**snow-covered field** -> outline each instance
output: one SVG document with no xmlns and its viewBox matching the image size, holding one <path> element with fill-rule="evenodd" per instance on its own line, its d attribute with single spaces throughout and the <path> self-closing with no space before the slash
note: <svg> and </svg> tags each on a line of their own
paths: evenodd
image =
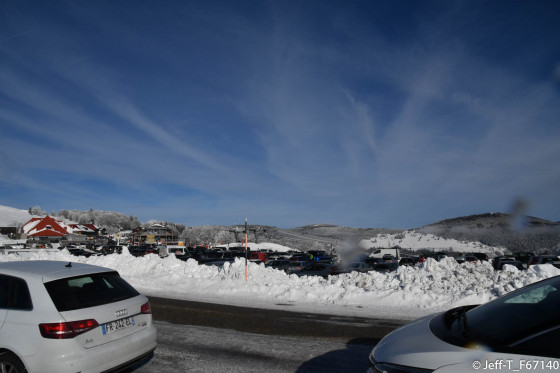
<svg viewBox="0 0 560 373">
<path fill-rule="evenodd" d="M 399 234 L 380 234 L 370 239 L 361 241 L 359 245 L 364 249 L 373 248 L 390 248 L 396 246 L 409 249 L 416 250 L 426 249 L 436 251 L 460 252 L 461 253 L 478 252 L 492 254 L 489 256 L 502 255 L 507 249 L 503 247 L 491 247 L 478 242 L 459 241 L 454 239 L 448 239 L 430 234 L 419 233 L 413 230 L 409 230 Z"/>
<path fill-rule="evenodd" d="M 524 272 L 508 266 L 502 271 L 494 271 L 489 263 L 467 263 L 459 265 L 450 257 L 439 262 L 429 259 L 419 268 L 401 267 L 396 272 L 385 274 L 374 272 L 345 274 L 324 279 L 320 277 L 299 277 L 252 263 L 248 267 L 248 281 L 245 281 L 245 264 L 242 259 L 221 268 L 213 266 L 200 265 L 194 260 L 183 262 L 172 256 L 163 259 L 156 255 L 151 254 L 144 257 L 133 257 L 125 249 L 123 253 L 88 258 L 72 256 L 65 250 L 57 252 L 39 252 L 22 256 L 12 255 L 0 255 L 0 261 L 33 260 L 55 260 L 87 263 L 115 269 L 137 289 L 147 295 L 266 308 L 278 308 L 297 311 L 402 319 L 410 319 L 460 305 L 482 303 L 513 290 L 537 281 L 560 274 L 560 270 L 550 265 L 534 266 Z"/>
</svg>

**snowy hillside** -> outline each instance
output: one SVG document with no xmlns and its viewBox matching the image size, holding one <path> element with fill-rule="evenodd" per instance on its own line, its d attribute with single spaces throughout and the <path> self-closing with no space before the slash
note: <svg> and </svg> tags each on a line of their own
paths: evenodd
<svg viewBox="0 0 560 373">
<path fill-rule="evenodd" d="M 23 225 L 35 216 L 29 214 L 28 210 L 23 210 L 5 206 L 0 205 L 0 226 L 6 227 L 11 226 Z"/>
<path fill-rule="evenodd" d="M 426 250 L 456 252 L 480 252 L 490 254 L 493 256 L 503 254 L 507 249 L 503 247 L 493 247 L 485 245 L 479 242 L 474 242 L 460 241 L 453 239 L 448 239 L 430 234 L 419 233 L 413 230 L 397 234 L 380 234 L 370 239 L 360 241 L 360 247 L 365 249 L 374 248 L 390 248 L 396 246 L 406 249 L 419 250 Z"/>
</svg>

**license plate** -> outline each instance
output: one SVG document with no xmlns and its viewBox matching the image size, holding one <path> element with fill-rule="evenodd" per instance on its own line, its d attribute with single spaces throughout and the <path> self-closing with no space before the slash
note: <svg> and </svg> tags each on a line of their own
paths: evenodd
<svg viewBox="0 0 560 373">
<path fill-rule="evenodd" d="M 103 325 L 102 326 L 103 335 L 106 335 L 114 332 L 120 330 L 136 325 L 133 317 L 129 317 L 127 318 L 121 319 L 107 323 Z"/>
</svg>

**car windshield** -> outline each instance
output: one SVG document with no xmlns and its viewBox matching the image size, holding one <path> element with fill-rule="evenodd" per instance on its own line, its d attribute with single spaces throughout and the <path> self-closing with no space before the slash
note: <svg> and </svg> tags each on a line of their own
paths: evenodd
<svg viewBox="0 0 560 373">
<path fill-rule="evenodd" d="M 462 323 L 468 334 L 476 340 L 485 342 L 491 345 L 507 345 L 526 337 L 558 325 L 560 320 L 558 310 L 560 306 L 560 275 L 531 285 L 486 304 L 472 309 L 465 313 L 464 317 L 459 317 L 457 322 Z"/>
</svg>

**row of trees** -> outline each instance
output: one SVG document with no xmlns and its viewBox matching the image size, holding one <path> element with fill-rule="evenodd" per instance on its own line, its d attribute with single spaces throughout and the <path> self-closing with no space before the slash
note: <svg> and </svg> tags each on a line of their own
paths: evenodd
<svg viewBox="0 0 560 373">
<path fill-rule="evenodd" d="M 118 212 L 95 210 L 91 209 L 87 211 L 75 210 L 68 210 L 64 209 L 57 212 L 55 211 L 51 211 L 50 216 L 68 221 L 75 222 L 79 224 L 94 224 L 99 227 L 106 229 L 108 233 L 112 233 L 123 230 L 133 230 L 141 226 L 141 224 L 137 217 L 133 216 L 132 214 L 128 216 L 122 213 Z M 32 215 L 42 216 L 46 216 L 47 212 L 41 210 L 40 206 L 36 206 L 29 208 L 28 212 Z"/>
</svg>

